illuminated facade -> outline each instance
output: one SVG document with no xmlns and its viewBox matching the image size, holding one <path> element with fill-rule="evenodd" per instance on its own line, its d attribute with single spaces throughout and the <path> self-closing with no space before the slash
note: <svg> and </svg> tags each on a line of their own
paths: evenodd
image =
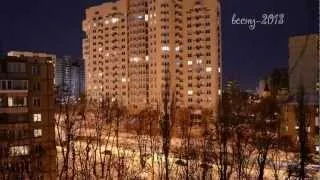
<svg viewBox="0 0 320 180">
<path fill-rule="evenodd" d="M 169 81 L 170 99 L 175 98 L 176 105 L 180 107 L 193 107 L 212 108 L 216 111 L 219 99 L 221 74 L 220 61 L 220 4 L 214 0 L 120 0 L 119 1 L 88 8 L 86 12 L 86 18 L 83 22 L 83 26 L 86 36 L 83 40 L 83 56 L 85 61 L 86 81 L 86 92 L 88 96 L 98 98 L 105 95 L 118 99 L 130 109 L 139 110 L 149 105 L 153 107 L 159 105 L 161 108 L 165 92 L 165 84 Z"/>
<path fill-rule="evenodd" d="M 105 3 L 99 6 L 89 8 L 86 12 L 86 19 L 83 23 L 83 29 L 86 33 L 86 37 L 83 41 L 83 56 L 85 63 L 85 87 L 87 96 L 92 98 L 98 100 L 102 97 L 107 96 L 113 99 L 118 99 L 122 104 L 127 105 L 128 103 L 128 55 L 127 48 L 128 50 L 127 23 L 127 1 L 122 0 L 114 3 Z"/>
</svg>

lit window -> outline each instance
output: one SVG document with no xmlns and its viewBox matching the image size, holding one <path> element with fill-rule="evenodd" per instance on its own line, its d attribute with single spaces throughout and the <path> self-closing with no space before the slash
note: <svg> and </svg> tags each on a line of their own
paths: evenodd
<svg viewBox="0 0 320 180">
<path fill-rule="evenodd" d="M 130 61 L 133 62 L 138 62 L 139 60 L 139 58 L 138 57 L 137 57 L 130 58 Z"/>
<path fill-rule="evenodd" d="M 101 47 L 97 50 L 102 51 L 102 48 Z"/>
<path fill-rule="evenodd" d="M 99 73 L 99 75 L 101 78 L 103 74 L 101 73 Z"/>
<path fill-rule="evenodd" d="M 8 97 L 8 106 L 11 107 L 16 107 L 27 106 L 27 97 L 23 97 L 18 96 L 14 97 Z"/>
<path fill-rule="evenodd" d="M 188 62 L 188 65 L 192 65 L 193 63 L 190 59 Z"/>
<path fill-rule="evenodd" d="M 149 56 L 146 56 L 145 59 L 147 61 L 149 61 Z"/>
<path fill-rule="evenodd" d="M 109 21 L 107 20 L 106 19 L 105 24 L 109 24 Z"/>
<path fill-rule="evenodd" d="M 112 18 L 111 22 L 114 23 L 116 23 L 120 20 L 117 18 Z"/>
<path fill-rule="evenodd" d="M 13 106 L 13 98 L 12 97 L 8 97 L 8 106 L 11 107 Z"/>
<path fill-rule="evenodd" d="M 218 95 L 221 95 L 221 89 L 218 90 Z"/>
<path fill-rule="evenodd" d="M 34 129 L 34 137 L 41 137 L 42 135 L 42 129 Z"/>
<path fill-rule="evenodd" d="M 148 19 L 149 19 L 147 14 L 145 14 L 145 20 L 147 23 Z"/>
<path fill-rule="evenodd" d="M 177 46 L 175 49 L 177 52 L 180 51 L 180 46 Z"/>
<path fill-rule="evenodd" d="M 170 48 L 167 46 L 163 46 L 162 49 L 164 51 L 169 51 Z"/>
<path fill-rule="evenodd" d="M 111 101 L 114 102 L 115 100 L 115 98 L 112 98 Z"/>
<path fill-rule="evenodd" d="M 93 26 L 96 27 L 97 25 L 98 24 L 94 23 Z"/>
<path fill-rule="evenodd" d="M 219 66 L 218 71 L 220 74 L 221 72 L 221 68 Z"/>
<path fill-rule="evenodd" d="M 15 156 L 28 155 L 30 151 L 29 146 L 25 145 L 21 146 L 16 146 L 10 147 L 9 152 L 10 156 Z"/>
<path fill-rule="evenodd" d="M 122 82 L 126 82 L 126 78 L 122 78 Z"/>
<path fill-rule="evenodd" d="M 37 114 L 33 114 L 33 121 L 36 122 L 41 122 L 42 121 L 41 118 L 41 114 L 39 113 Z"/>
<path fill-rule="evenodd" d="M 188 95 L 193 95 L 193 90 L 188 90 Z"/>
<path fill-rule="evenodd" d="M 196 63 L 197 61 L 197 64 L 202 64 L 202 60 L 201 59 L 197 59 Z"/>
<path fill-rule="evenodd" d="M 212 68 L 211 67 L 207 67 L 206 70 L 206 72 L 211 72 L 212 70 Z"/>
</svg>

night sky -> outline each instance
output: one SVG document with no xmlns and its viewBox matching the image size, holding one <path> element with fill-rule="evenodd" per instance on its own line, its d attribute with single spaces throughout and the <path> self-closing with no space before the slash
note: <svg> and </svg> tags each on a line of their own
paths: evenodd
<svg viewBox="0 0 320 180">
<path fill-rule="evenodd" d="M 288 57 L 288 37 L 294 35 L 318 32 L 317 7 L 316 2 L 319 0 L 222 0 L 222 24 L 223 36 L 222 41 L 223 45 L 223 72 L 224 80 L 233 79 L 239 80 L 242 88 L 249 88 L 254 89 L 257 85 L 259 79 L 275 68 L 287 67 Z M 81 45 L 82 39 L 81 23 L 84 18 L 84 11 L 86 7 L 106 2 L 103 0 L 0 0 L 0 43 L 3 51 L 16 50 L 44 52 L 53 53 L 59 56 L 66 55 L 70 55 L 76 57 L 81 57 Z M 255 18 L 260 21 L 263 13 L 285 14 L 285 21 L 283 25 L 256 25 L 256 29 L 252 31 L 248 29 L 248 25 L 232 25 L 232 17 L 233 13 L 240 17 Z"/>
</svg>

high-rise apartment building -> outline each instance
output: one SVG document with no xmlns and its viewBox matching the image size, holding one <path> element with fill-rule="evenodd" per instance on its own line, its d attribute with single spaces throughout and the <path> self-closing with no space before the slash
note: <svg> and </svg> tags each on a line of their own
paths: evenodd
<svg viewBox="0 0 320 180">
<path fill-rule="evenodd" d="M 84 69 L 83 60 L 81 59 L 76 59 L 78 60 L 73 61 L 71 65 L 71 87 L 70 92 L 71 90 L 71 96 L 77 99 L 77 98 L 81 98 L 79 97 L 84 94 Z"/>
<path fill-rule="evenodd" d="M 54 102 L 53 81 L 54 77 L 52 61 L 45 58 L 37 57 L 22 57 L 0 57 L 0 145 L 0 155 L 1 159 L 0 166 L 1 171 L 0 176 L 5 179 L 56 179 L 56 154 L 54 124 L 53 116 L 54 114 Z"/>
<path fill-rule="evenodd" d="M 55 71 L 56 87 L 57 93 L 57 97 L 59 101 L 67 101 L 72 100 L 70 101 L 77 100 L 80 96 L 80 95 L 84 93 L 84 86 L 83 88 L 84 80 L 84 69 L 82 60 L 72 58 L 69 56 L 65 56 L 62 58 L 57 58 Z"/>
<path fill-rule="evenodd" d="M 55 65 L 55 74 L 56 84 L 55 84 L 59 91 L 66 91 L 71 87 L 69 87 L 71 83 L 71 67 L 72 61 L 71 57 L 67 56 L 62 57 L 64 58 L 57 58 Z M 69 97 L 69 94 L 66 94 L 66 96 L 68 95 Z"/>
<path fill-rule="evenodd" d="M 217 109 L 220 91 L 221 67 L 220 60 L 220 6 L 217 0 L 121 0 L 114 2 L 106 3 L 86 9 L 86 18 L 83 22 L 83 29 L 86 35 L 83 41 L 83 57 L 85 61 L 85 70 L 86 74 L 85 85 L 87 95 L 98 100 L 102 96 L 108 96 L 113 99 L 117 99 L 130 109 L 139 110 L 149 105 L 162 107 L 163 98 L 167 95 L 165 85 L 169 85 L 169 98 L 175 102 L 178 107 L 197 107 Z"/>
<path fill-rule="evenodd" d="M 86 92 L 88 96 L 97 99 L 101 98 L 103 96 L 107 96 L 117 99 L 127 106 L 128 102 L 128 57 L 127 48 L 128 44 L 127 29 L 127 1 L 122 0 L 115 2 L 105 3 L 101 5 L 87 9 L 86 14 L 87 19 L 83 21 L 83 29 L 86 33 L 86 37 L 83 40 L 83 57 L 85 61 L 85 68 L 86 76 L 85 80 L 86 84 Z"/>
</svg>

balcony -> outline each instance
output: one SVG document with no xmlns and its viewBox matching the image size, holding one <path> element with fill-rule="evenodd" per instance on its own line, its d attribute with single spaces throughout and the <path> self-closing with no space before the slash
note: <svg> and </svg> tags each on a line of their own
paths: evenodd
<svg viewBox="0 0 320 180">
<path fill-rule="evenodd" d="M 14 90 L 12 89 L 8 90 L 4 90 L 0 89 L 0 95 L 1 93 L 10 94 L 17 94 L 15 93 L 23 94 L 27 94 L 28 92 L 28 90 L 27 89 L 19 90 Z"/>
<path fill-rule="evenodd" d="M 28 107 L 0 107 L 0 114 L 4 113 L 11 114 L 26 113 L 28 113 Z"/>
</svg>

